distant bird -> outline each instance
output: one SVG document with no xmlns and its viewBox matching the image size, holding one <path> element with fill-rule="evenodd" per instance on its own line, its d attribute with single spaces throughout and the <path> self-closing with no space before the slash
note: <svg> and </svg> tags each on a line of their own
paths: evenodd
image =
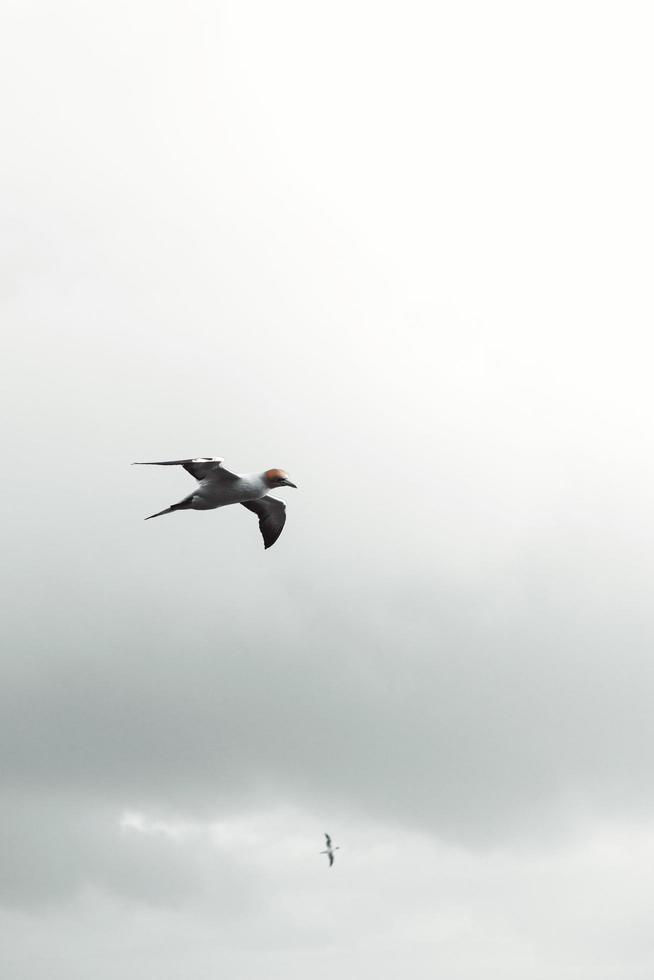
<svg viewBox="0 0 654 980">
<path fill-rule="evenodd" d="M 286 518 L 286 507 L 283 501 L 268 495 L 268 491 L 284 486 L 297 488 L 283 469 L 270 469 L 261 473 L 245 474 L 236 474 L 224 468 L 222 458 L 196 458 L 181 460 L 132 464 L 136 465 L 182 466 L 199 484 L 195 491 L 176 504 L 149 516 L 146 520 L 176 511 L 189 509 L 206 510 L 239 503 L 258 516 L 260 529 L 266 550 L 274 544 L 282 532 Z"/>
<path fill-rule="evenodd" d="M 326 841 L 326 850 L 319 852 L 322 854 L 327 854 L 330 868 L 334 863 L 334 850 L 340 849 L 339 846 L 333 847 L 330 835 L 326 833 L 324 834 Z"/>
</svg>

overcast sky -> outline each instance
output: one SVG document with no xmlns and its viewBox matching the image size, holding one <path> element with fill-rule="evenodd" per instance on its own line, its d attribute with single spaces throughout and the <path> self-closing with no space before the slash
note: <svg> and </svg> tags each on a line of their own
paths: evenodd
<svg viewBox="0 0 654 980">
<path fill-rule="evenodd" d="M 652 13 L 648 3 L 293 2 L 3 0 L 0 36 L 2 135 L 0 213 L 4 458 L 1 705 L 0 965 L 7 980 L 480 980 L 649 980 L 654 974 L 654 733 L 653 320 Z M 193 482 L 182 469 L 130 469 L 130 461 L 219 454 L 237 472 L 285 467 L 300 489 L 286 491 L 288 524 L 276 547 L 264 553 L 254 517 L 241 508 L 142 520 L 190 491 Z M 342 846 L 332 871 L 320 855 L 325 830 Z"/>
</svg>

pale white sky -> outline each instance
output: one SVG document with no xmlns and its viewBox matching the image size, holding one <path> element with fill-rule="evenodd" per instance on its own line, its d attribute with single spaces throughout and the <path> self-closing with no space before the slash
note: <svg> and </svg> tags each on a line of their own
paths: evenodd
<svg viewBox="0 0 654 980">
<path fill-rule="evenodd" d="M 0 181 L 5 449 L 2 701 L 0 708 L 4 832 L 0 840 L 0 964 L 10 980 L 202 980 L 215 975 L 237 980 L 433 980 L 649 980 L 654 970 L 650 908 L 654 899 L 653 687 L 652 238 L 652 17 L 648 4 L 133 2 L 6 2 L 0 13 L 0 80 L 4 145 Z M 219 454 L 237 471 L 285 466 L 300 487 L 287 493 L 288 523 L 276 547 L 264 554 L 252 516 L 236 509 L 142 521 L 191 489 L 184 471 L 129 469 L 131 460 L 176 458 Z M 325 829 L 342 847 L 330 872 L 319 854 Z"/>
</svg>

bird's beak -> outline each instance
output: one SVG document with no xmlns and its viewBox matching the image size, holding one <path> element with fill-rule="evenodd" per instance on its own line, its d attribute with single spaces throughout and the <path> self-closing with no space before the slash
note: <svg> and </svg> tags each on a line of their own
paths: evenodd
<svg viewBox="0 0 654 980">
<path fill-rule="evenodd" d="M 290 486 L 288 487 L 296 488 L 297 490 L 297 486 L 294 483 L 289 480 L 285 480 L 285 485 Z"/>
</svg>

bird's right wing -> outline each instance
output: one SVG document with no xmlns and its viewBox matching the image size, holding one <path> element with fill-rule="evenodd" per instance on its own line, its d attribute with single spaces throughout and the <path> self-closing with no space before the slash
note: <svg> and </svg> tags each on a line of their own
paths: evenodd
<svg viewBox="0 0 654 980">
<path fill-rule="evenodd" d="M 237 475 L 222 467 L 223 458 L 194 458 L 189 459 L 169 461 L 137 463 L 132 465 L 152 465 L 169 466 L 180 465 L 192 476 L 198 481 L 202 481 L 208 477 L 215 479 L 223 479 L 227 480 L 238 479 Z"/>
<path fill-rule="evenodd" d="M 330 835 L 325 832 L 324 837 L 325 835 L 326 842 L 328 847 L 331 847 L 331 839 Z"/>
<path fill-rule="evenodd" d="M 333 864 L 334 862 L 334 856 L 332 852 L 330 852 L 328 854 L 329 864 L 330 868 Z"/>
<path fill-rule="evenodd" d="M 264 542 L 265 549 L 271 547 L 276 541 L 283 530 L 286 519 L 286 507 L 283 501 L 267 495 L 261 498 L 242 502 L 243 506 L 257 515 L 259 519 L 259 526 Z"/>
</svg>

